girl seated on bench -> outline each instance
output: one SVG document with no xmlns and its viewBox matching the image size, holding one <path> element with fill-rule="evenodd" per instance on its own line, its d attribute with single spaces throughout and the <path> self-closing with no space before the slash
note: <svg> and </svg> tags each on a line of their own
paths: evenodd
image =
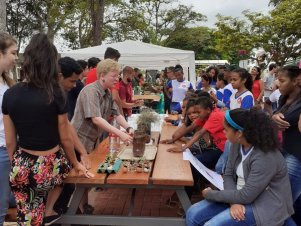
<svg viewBox="0 0 301 226">
<path fill-rule="evenodd" d="M 264 226 L 268 225 L 279 226 L 283 225 L 288 217 L 291 225 L 295 225 L 290 216 L 294 213 L 289 178 L 287 172 L 286 162 L 278 148 L 277 131 L 271 119 L 264 113 L 255 109 L 248 110 L 242 109 L 235 109 L 226 112 L 224 125 L 226 137 L 233 144 L 226 167 L 224 178 L 224 190 L 220 191 L 214 190 L 207 188 L 202 191 L 204 200 L 195 204 L 188 209 L 186 216 L 186 226 L 205 225 L 223 226 L 232 225 L 251 225 Z"/>
</svg>

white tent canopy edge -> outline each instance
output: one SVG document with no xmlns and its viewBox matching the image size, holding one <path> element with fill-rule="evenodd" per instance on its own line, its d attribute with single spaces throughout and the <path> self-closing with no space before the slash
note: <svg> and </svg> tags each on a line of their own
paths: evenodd
<svg viewBox="0 0 301 226">
<path fill-rule="evenodd" d="M 97 46 L 79 49 L 61 53 L 61 57 L 67 56 L 71 57 L 75 59 L 81 59 L 86 60 L 92 57 L 97 57 L 103 59 L 107 47 L 111 47 L 118 50 L 121 55 L 119 62 L 122 66 L 130 66 L 139 68 L 144 69 L 162 69 L 169 66 L 174 66 L 177 64 L 181 64 L 184 69 L 185 78 L 192 82 L 195 86 L 196 79 L 195 70 L 195 56 L 194 51 L 181 50 L 177 49 L 164 47 L 156 45 L 145 43 L 139 41 L 125 40 L 127 41 L 108 44 L 104 44 Z"/>
</svg>

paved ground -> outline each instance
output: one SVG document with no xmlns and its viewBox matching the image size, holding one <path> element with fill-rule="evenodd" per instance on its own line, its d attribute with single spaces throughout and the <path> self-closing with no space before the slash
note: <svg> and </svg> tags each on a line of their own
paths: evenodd
<svg viewBox="0 0 301 226">
<path fill-rule="evenodd" d="M 181 209 L 175 204 L 171 205 L 167 205 L 167 202 L 174 192 L 165 190 L 146 190 L 138 189 L 136 192 L 136 197 L 134 203 L 134 207 L 132 215 L 137 216 L 151 216 L 174 217 L 181 217 Z M 118 215 L 127 215 L 129 211 L 128 208 L 130 201 L 131 189 L 107 189 L 99 191 L 95 192 L 94 190 L 90 192 L 89 199 L 89 203 L 95 208 L 94 212 L 95 214 Z M 10 212 L 9 219 L 10 221 L 15 220 L 15 210 L 10 209 L 9 214 Z M 192 197 L 192 202 L 194 203 L 200 200 L 201 196 L 197 194 Z M 4 224 L 6 225 L 15 225 L 17 224 Z"/>
</svg>

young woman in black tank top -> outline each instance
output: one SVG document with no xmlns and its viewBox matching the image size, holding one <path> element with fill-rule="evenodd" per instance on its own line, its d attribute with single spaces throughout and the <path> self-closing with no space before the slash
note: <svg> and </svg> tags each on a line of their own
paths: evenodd
<svg viewBox="0 0 301 226">
<path fill-rule="evenodd" d="M 23 65 L 24 81 L 14 86 L 5 92 L 3 99 L 2 112 L 3 110 L 7 150 L 12 163 L 10 178 L 11 187 L 16 199 L 18 209 L 17 218 L 18 225 L 43 225 L 43 220 L 46 200 L 48 191 L 56 185 L 61 184 L 68 174 L 70 170 L 69 160 L 75 170 L 88 174 L 86 168 L 76 160 L 73 144 L 68 129 L 67 111 L 65 97 L 58 84 L 58 69 L 57 60 L 58 56 L 56 48 L 44 34 L 36 34 L 31 40 L 24 53 L 24 61 Z M 66 152 L 69 162 L 65 155 Z"/>
</svg>

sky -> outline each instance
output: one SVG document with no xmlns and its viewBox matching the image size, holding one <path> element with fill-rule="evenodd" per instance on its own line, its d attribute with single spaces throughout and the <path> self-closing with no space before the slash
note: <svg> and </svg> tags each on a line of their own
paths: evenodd
<svg viewBox="0 0 301 226">
<path fill-rule="evenodd" d="M 179 0 L 180 3 L 186 5 L 193 5 L 193 10 L 207 16 L 207 22 L 200 23 L 201 26 L 214 27 L 214 23 L 217 21 L 215 16 L 219 13 L 225 16 L 241 17 L 241 12 L 245 10 L 249 10 L 255 12 L 261 12 L 265 14 L 273 8 L 268 6 L 269 0 Z"/>
</svg>

